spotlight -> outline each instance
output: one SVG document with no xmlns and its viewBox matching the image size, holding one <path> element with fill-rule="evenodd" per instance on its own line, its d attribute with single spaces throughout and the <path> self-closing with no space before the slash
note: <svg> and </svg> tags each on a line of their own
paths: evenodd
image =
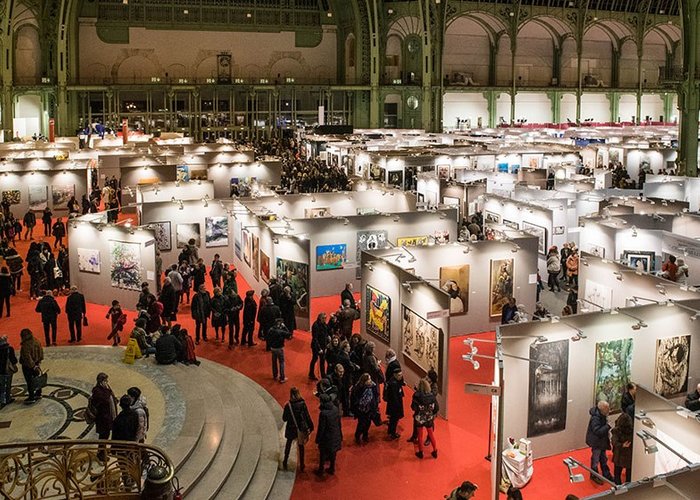
<svg viewBox="0 0 700 500">
<path fill-rule="evenodd" d="M 274 244 L 279 244 L 279 239 L 277 237 L 273 237 L 273 239 L 272 240 Z"/>
<path fill-rule="evenodd" d="M 614 271 L 613 273 L 618 281 L 623 281 L 623 277 L 621 272 L 618 271 Z"/>
<path fill-rule="evenodd" d="M 364 264 L 366 265 L 365 266 L 371 271 L 373 271 L 374 270 L 372 262 L 368 262 Z"/>
<path fill-rule="evenodd" d="M 473 366 L 474 370 L 479 370 L 480 366 L 480 364 L 475 358 L 474 360 L 473 353 L 471 354 L 466 354 L 462 355 L 462 359 L 467 362 L 470 362 Z"/>
<path fill-rule="evenodd" d="M 663 295 L 666 295 L 667 292 L 665 286 L 660 284 L 657 284 L 656 287 L 657 288 L 659 293 Z"/>
<path fill-rule="evenodd" d="M 584 481 L 584 477 L 583 474 L 574 474 L 573 471 L 574 469 L 578 468 L 578 464 L 574 460 L 570 458 L 565 458 L 567 459 L 562 460 L 567 467 L 569 474 L 569 479 L 571 483 L 579 483 Z"/>
<path fill-rule="evenodd" d="M 409 293 L 413 293 L 413 291 L 412 287 L 410 283 L 402 283 L 402 285 L 406 290 Z"/>
<path fill-rule="evenodd" d="M 647 432 L 642 430 L 636 433 L 639 438 L 643 440 L 644 450 L 645 454 L 653 454 L 658 452 L 658 446 L 654 443 L 650 443 L 652 436 Z"/>
</svg>

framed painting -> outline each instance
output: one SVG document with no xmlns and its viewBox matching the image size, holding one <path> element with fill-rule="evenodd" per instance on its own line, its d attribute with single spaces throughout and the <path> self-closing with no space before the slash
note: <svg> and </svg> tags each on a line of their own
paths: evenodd
<svg viewBox="0 0 700 500">
<path fill-rule="evenodd" d="M 632 338 L 596 343 L 594 386 L 594 405 L 599 401 L 604 400 L 608 402 L 612 413 L 621 412 L 621 399 L 631 378 L 631 366 L 633 342 Z"/>
<path fill-rule="evenodd" d="M 604 247 L 593 244 L 589 244 L 588 247 L 587 253 L 588 253 L 597 257 L 604 258 L 605 258 L 605 249 Z"/>
<path fill-rule="evenodd" d="M 531 344 L 530 349 L 530 359 L 544 364 L 529 362 L 528 409 L 528 423 L 527 438 L 562 431 L 566 426 L 568 381 L 569 339 L 557 341 Z"/>
<path fill-rule="evenodd" d="M 184 223 L 176 225 L 176 244 L 177 248 L 184 248 L 192 238 L 196 247 L 201 247 L 200 223 Z"/>
<path fill-rule="evenodd" d="M 265 283 L 269 283 L 270 277 L 270 257 L 261 250 L 260 251 L 260 276 Z"/>
<path fill-rule="evenodd" d="M 406 306 L 402 304 L 402 352 L 405 358 L 411 362 L 425 374 L 432 368 L 437 372 L 439 380 L 438 387 L 442 388 L 442 344 L 443 340 L 442 331 L 412 310 Z"/>
<path fill-rule="evenodd" d="M 438 230 L 433 233 L 433 237 L 434 239 L 436 244 L 444 244 L 449 242 L 449 231 L 445 230 Z"/>
<path fill-rule="evenodd" d="M 514 286 L 513 259 L 497 259 L 491 261 L 489 296 L 489 313 L 490 317 L 500 317 L 503 307 L 513 295 Z"/>
<path fill-rule="evenodd" d="M 425 235 L 426 236 L 419 236 L 403 237 L 397 238 L 397 246 L 400 247 L 406 246 L 404 247 L 428 246 L 429 242 L 429 236 Z"/>
<path fill-rule="evenodd" d="M 53 209 L 56 210 L 68 209 L 68 203 L 71 197 L 75 196 L 75 185 L 51 185 Z"/>
<path fill-rule="evenodd" d="M 11 205 L 18 205 L 21 201 L 21 191 L 16 189 L 8 190 L 2 191 L 2 203 L 8 203 Z"/>
<path fill-rule="evenodd" d="M 316 270 L 319 271 L 342 269 L 347 258 L 347 245 L 343 243 L 344 244 L 324 245 L 318 245 L 316 248 Z"/>
<path fill-rule="evenodd" d="M 242 252 L 242 223 L 236 220 L 234 223 L 234 251 L 236 256 L 240 261 L 243 257 Z"/>
<path fill-rule="evenodd" d="M 81 272 L 100 274 L 101 270 L 100 250 L 95 249 L 77 248 L 78 260 L 78 270 Z"/>
<path fill-rule="evenodd" d="M 294 307 L 294 311 L 297 322 L 297 327 L 301 329 L 307 329 L 302 325 L 308 325 L 309 305 L 309 264 L 289 260 L 277 257 L 276 262 L 276 277 L 282 286 L 290 286 L 295 303 Z"/>
<path fill-rule="evenodd" d="M 223 247 L 228 246 L 229 241 L 228 228 L 228 217 L 226 216 L 205 217 L 205 247 Z"/>
<path fill-rule="evenodd" d="M 585 288 L 584 299 L 604 310 L 608 310 L 612 308 L 612 304 L 613 292 L 612 288 L 606 286 L 588 279 L 585 281 Z"/>
<path fill-rule="evenodd" d="M 450 316 L 464 315 L 468 312 L 469 300 L 469 291 L 470 265 L 463 265 L 440 267 L 439 287 L 450 296 Z"/>
<path fill-rule="evenodd" d="M 259 238 L 256 234 L 251 234 L 251 256 L 253 275 L 256 281 L 259 281 L 260 270 L 259 259 Z"/>
<path fill-rule="evenodd" d="M 485 223 L 497 224 L 501 224 L 502 219 L 501 216 L 495 213 L 487 211 L 485 211 L 484 214 L 484 219 Z"/>
<path fill-rule="evenodd" d="M 357 208 L 356 210 L 356 214 L 359 215 L 373 215 L 379 213 L 375 208 Z"/>
<path fill-rule="evenodd" d="M 204 181 L 208 180 L 208 171 L 206 168 L 202 169 L 198 169 L 192 169 L 190 173 L 190 180 L 195 181 Z"/>
<path fill-rule="evenodd" d="M 251 241 L 250 234 L 247 230 L 243 229 L 242 234 L 243 255 L 243 259 L 245 263 L 249 266 L 251 266 L 251 259 L 252 245 Z"/>
<path fill-rule="evenodd" d="M 188 165 L 177 165 L 176 168 L 176 178 L 178 182 L 188 182 L 190 179 L 189 169 Z"/>
<path fill-rule="evenodd" d="M 371 250 L 382 249 L 386 248 L 388 237 L 388 231 L 384 230 L 366 230 L 364 231 L 358 231 L 356 235 L 357 243 L 356 260 L 359 264 L 361 252 Z"/>
<path fill-rule="evenodd" d="M 138 243 L 109 240 L 110 256 L 110 279 L 112 287 L 138 291 L 141 290 L 141 267 L 140 244 Z"/>
<path fill-rule="evenodd" d="M 651 251 L 637 251 L 627 250 L 623 252 L 622 260 L 626 262 L 628 266 L 638 271 L 648 273 L 655 270 L 655 252 Z"/>
<path fill-rule="evenodd" d="M 48 205 L 48 186 L 44 185 L 29 185 L 28 190 L 28 197 L 29 209 L 33 211 L 43 211 Z"/>
<path fill-rule="evenodd" d="M 378 338 L 388 345 L 390 342 L 390 328 L 391 306 L 391 301 L 390 297 L 370 285 L 366 285 L 365 295 L 366 313 L 366 332 Z"/>
<path fill-rule="evenodd" d="M 502 224 L 511 229 L 518 230 L 519 230 L 519 225 L 517 222 L 505 219 L 503 219 L 502 222 Z"/>
<path fill-rule="evenodd" d="M 523 221 L 522 226 L 522 230 L 530 234 L 538 237 L 538 250 L 541 255 L 546 255 L 548 242 L 547 241 L 547 231 L 544 227 L 528 222 Z"/>
<path fill-rule="evenodd" d="M 388 185 L 399 189 L 403 189 L 403 185 L 404 173 L 401 169 L 397 171 L 388 171 Z"/>
<path fill-rule="evenodd" d="M 688 392 L 688 385 L 691 335 L 683 335 L 667 338 L 657 339 L 656 344 L 656 361 L 654 377 L 654 392 L 666 398 L 671 398 L 682 395 Z"/>
<path fill-rule="evenodd" d="M 304 218 L 319 218 L 330 217 L 331 215 L 330 209 L 327 207 L 319 207 L 317 208 L 308 208 L 304 209 Z"/>
<path fill-rule="evenodd" d="M 169 251 L 172 249 L 171 236 L 171 221 L 163 221 L 161 222 L 153 222 L 148 225 L 154 230 L 154 234 L 158 250 L 163 251 Z"/>
</svg>

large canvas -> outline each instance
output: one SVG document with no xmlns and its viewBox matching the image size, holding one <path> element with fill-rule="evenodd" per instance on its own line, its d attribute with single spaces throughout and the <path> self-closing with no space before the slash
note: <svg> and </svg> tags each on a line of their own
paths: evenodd
<svg viewBox="0 0 700 500">
<path fill-rule="evenodd" d="M 309 288 L 309 266 L 305 263 L 296 262 L 278 257 L 276 261 L 276 276 L 283 286 L 290 286 L 295 303 L 294 310 L 298 328 L 305 329 L 303 325 L 308 325 L 309 311 L 309 297 L 308 292 Z"/>
<path fill-rule="evenodd" d="M 245 228 L 242 232 L 243 257 L 244 262 L 249 266 L 251 266 L 251 258 L 252 246 L 250 234 Z"/>
<path fill-rule="evenodd" d="M 403 237 L 397 238 L 397 246 L 401 247 L 405 246 L 406 247 L 427 246 L 429 243 L 429 236 L 425 235 L 421 236 Z"/>
<path fill-rule="evenodd" d="M 522 230 L 528 233 L 538 237 L 538 250 L 541 255 L 546 255 L 547 251 L 547 231 L 544 227 L 527 222 L 523 221 L 522 226 Z"/>
<path fill-rule="evenodd" d="M 94 273 L 99 274 L 101 271 L 101 263 L 99 250 L 95 249 L 77 248 L 78 260 L 78 271 L 83 272 Z"/>
<path fill-rule="evenodd" d="M 148 225 L 153 228 L 156 242 L 158 250 L 163 251 L 169 251 L 172 249 L 171 236 L 171 221 L 164 221 L 162 222 L 153 222 Z"/>
<path fill-rule="evenodd" d="M 684 335 L 669 338 L 657 339 L 656 354 L 656 362 L 654 378 L 654 392 L 666 398 L 670 398 L 685 394 L 688 390 L 688 384 L 690 349 L 691 335 Z"/>
<path fill-rule="evenodd" d="M 228 217 L 226 216 L 205 217 L 205 247 L 223 247 L 228 246 L 229 241 L 228 230 Z"/>
<path fill-rule="evenodd" d="M 491 261 L 490 280 L 490 286 L 489 309 L 490 317 L 496 317 L 500 316 L 502 312 L 502 308 L 513 294 L 513 259 L 498 259 Z"/>
<path fill-rule="evenodd" d="M 620 412 L 621 408 L 621 399 L 631 378 L 631 367 L 633 339 L 629 338 L 605 342 L 596 344 L 594 388 L 595 401 L 604 400 L 608 402 L 612 413 Z"/>
<path fill-rule="evenodd" d="M 585 293 L 583 298 L 587 301 L 596 305 L 603 309 L 612 309 L 612 304 L 613 290 L 609 287 L 590 280 L 586 280 L 585 287 Z"/>
<path fill-rule="evenodd" d="M 28 190 L 28 195 L 29 209 L 33 211 L 43 211 L 48 205 L 48 186 L 44 185 L 29 185 Z"/>
<path fill-rule="evenodd" d="M 11 205 L 15 205 L 21 202 L 21 190 L 6 190 L 2 192 L 2 203 L 8 203 Z"/>
<path fill-rule="evenodd" d="M 184 223 L 176 225 L 176 234 L 177 248 L 184 248 L 188 243 L 190 239 L 195 239 L 195 247 L 200 247 L 201 243 L 200 223 Z"/>
<path fill-rule="evenodd" d="M 68 202 L 71 197 L 75 196 L 75 185 L 51 185 L 52 194 L 53 210 L 62 209 L 67 209 Z"/>
<path fill-rule="evenodd" d="M 441 364 L 442 339 L 441 330 L 427 321 L 412 310 L 404 305 L 402 305 L 402 323 L 401 327 L 402 335 L 402 351 L 405 357 L 412 362 L 426 374 L 431 367 L 437 372 L 441 379 Z M 441 387 L 440 382 L 437 386 Z"/>
<path fill-rule="evenodd" d="M 527 438 L 564 430 L 566 425 L 569 346 L 569 339 L 558 341 L 530 345 L 530 360 L 546 363 L 549 367 L 533 362 L 529 362 L 528 426 Z"/>
<path fill-rule="evenodd" d="M 365 301 L 366 307 L 366 331 L 371 334 L 380 339 L 388 345 L 390 344 L 390 330 L 391 298 L 370 285 L 366 285 Z"/>
<path fill-rule="evenodd" d="M 110 273 L 111 285 L 116 288 L 121 288 L 131 290 L 141 290 L 141 267 L 140 244 L 134 243 L 110 240 Z"/>
<path fill-rule="evenodd" d="M 456 316 L 468 313 L 469 297 L 469 289 L 470 265 L 459 265 L 457 266 L 446 266 L 440 268 L 440 281 L 439 279 L 440 288 L 450 296 L 450 315 Z"/>
<path fill-rule="evenodd" d="M 269 283 L 270 277 L 270 257 L 261 250 L 260 251 L 260 275 L 262 279 L 265 283 Z"/>
<path fill-rule="evenodd" d="M 256 234 L 251 234 L 251 259 L 252 265 L 253 275 L 256 281 L 259 281 L 260 268 L 259 261 L 259 238 Z"/>
<path fill-rule="evenodd" d="M 240 260 L 243 258 L 242 253 L 242 223 L 236 220 L 234 223 L 234 249 L 236 257 Z"/>
<path fill-rule="evenodd" d="M 347 258 L 347 245 L 343 243 L 344 244 L 324 245 L 318 245 L 316 248 L 316 270 L 319 271 L 342 269 Z"/>
</svg>

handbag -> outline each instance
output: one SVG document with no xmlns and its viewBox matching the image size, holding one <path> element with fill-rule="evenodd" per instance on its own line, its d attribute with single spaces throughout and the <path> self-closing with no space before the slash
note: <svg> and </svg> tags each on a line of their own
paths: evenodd
<svg viewBox="0 0 700 500">
<path fill-rule="evenodd" d="M 18 368 L 17 364 L 11 362 L 9 358 L 9 356 L 6 363 L 6 373 L 9 374 L 13 374 L 18 372 Z"/>
<path fill-rule="evenodd" d="M 297 422 L 291 402 L 289 405 L 290 411 L 294 424 L 297 429 L 297 440 L 299 445 L 304 446 L 308 441 L 311 433 L 307 430 L 301 430 Z"/>
<path fill-rule="evenodd" d="M 32 380 L 32 385 L 35 390 L 41 389 L 46 387 L 47 383 L 48 371 L 41 372 L 39 368 L 39 374 L 35 376 Z"/>
</svg>

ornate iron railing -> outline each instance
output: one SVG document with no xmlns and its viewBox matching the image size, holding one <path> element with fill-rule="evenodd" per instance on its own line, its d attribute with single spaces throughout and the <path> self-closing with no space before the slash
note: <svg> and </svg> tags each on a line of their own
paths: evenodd
<svg viewBox="0 0 700 500">
<path fill-rule="evenodd" d="M 0 445 L 0 498 L 10 500 L 40 500 L 101 497 L 138 498 L 144 490 L 146 476 L 153 467 L 162 467 L 160 483 L 170 482 L 174 473 L 174 467 L 165 453 L 157 447 L 133 442 L 97 440 L 58 440 L 50 441 L 4 444 Z"/>
</svg>

